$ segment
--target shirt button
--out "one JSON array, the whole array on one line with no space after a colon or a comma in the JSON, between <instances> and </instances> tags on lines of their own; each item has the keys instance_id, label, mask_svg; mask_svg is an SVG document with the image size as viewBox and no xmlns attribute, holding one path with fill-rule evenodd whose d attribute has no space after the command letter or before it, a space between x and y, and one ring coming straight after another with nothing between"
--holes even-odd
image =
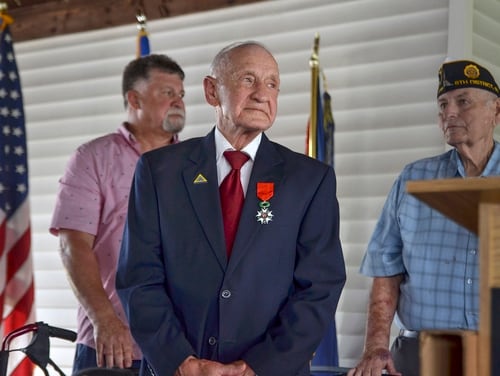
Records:
<instances>
[{"instance_id":1,"label":"shirt button","mask_svg":"<svg viewBox=\"0 0 500 376\"><path fill-rule=\"evenodd\" d=\"M467 284L470 285L472 284L472 279L470 278L467 279Z\"/></svg>"},{"instance_id":2,"label":"shirt button","mask_svg":"<svg viewBox=\"0 0 500 376\"><path fill-rule=\"evenodd\" d=\"M217 343L217 339L214 337L210 337L208 340L209 345L213 346Z\"/></svg>"},{"instance_id":3,"label":"shirt button","mask_svg":"<svg viewBox=\"0 0 500 376\"><path fill-rule=\"evenodd\" d=\"M473 256L474 255L476 254L476 249L471 249L470 252Z\"/></svg>"},{"instance_id":4,"label":"shirt button","mask_svg":"<svg viewBox=\"0 0 500 376\"><path fill-rule=\"evenodd\" d=\"M231 296L231 292L229 290L226 290L222 291L222 298L226 299L230 297Z\"/></svg>"}]
</instances>

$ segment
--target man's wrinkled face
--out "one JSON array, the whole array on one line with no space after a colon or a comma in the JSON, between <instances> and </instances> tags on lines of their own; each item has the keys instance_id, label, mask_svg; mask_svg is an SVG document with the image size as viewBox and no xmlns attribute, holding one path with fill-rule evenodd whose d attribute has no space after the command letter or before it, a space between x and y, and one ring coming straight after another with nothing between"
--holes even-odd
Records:
<instances>
[{"instance_id":1,"label":"man's wrinkled face","mask_svg":"<svg viewBox=\"0 0 500 376\"><path fill-rule=\"evenodd\" d=\"M439 125L445 137L446 142L452 146L456 146L460 144L464 144L471 146L483 140L493 139L493 135L494 129L499 119L500 101L495 95L487 91L475 88L464 88L450 91L438 97L439 119Z\"/></svg>"},{"instance_id":2,"label":"man's wrinkled face","mask_svg":"<svg viewBox=\"0 0 500 376\"><path fill-rule=\"evenodd\" d=\"M278 66L274 58L264 49L258 46L249 46L231 51L231 59L219 76L215 78L215 82L219 107L219 116L224 127L229 128L237 127L245 131L265 131L271 127L276 117L280 82Z\"/></svg>"}]
</instances>

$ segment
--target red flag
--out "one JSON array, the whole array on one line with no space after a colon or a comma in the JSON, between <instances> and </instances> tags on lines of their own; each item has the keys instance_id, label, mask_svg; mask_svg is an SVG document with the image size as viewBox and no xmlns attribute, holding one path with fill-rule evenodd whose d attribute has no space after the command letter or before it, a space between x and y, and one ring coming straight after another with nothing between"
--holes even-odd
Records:
<instances>
[{"instance_id":1,"label":"red flag","mask_svg":"<svg viewBox=\"0 0 500 376\"><path fill-rule=\"evenodd\" d=\"M0 14L0 304L1 336L5 337L11 331L34 321L34 293L33 270L30 248L31 240L28 186L27 153L23 103L20 83L9 26L13 19L5 14ZM32 374L33 364L20 352L12 352L9 356L8 376L27 376Z\"/></svg>"}]
</instances>

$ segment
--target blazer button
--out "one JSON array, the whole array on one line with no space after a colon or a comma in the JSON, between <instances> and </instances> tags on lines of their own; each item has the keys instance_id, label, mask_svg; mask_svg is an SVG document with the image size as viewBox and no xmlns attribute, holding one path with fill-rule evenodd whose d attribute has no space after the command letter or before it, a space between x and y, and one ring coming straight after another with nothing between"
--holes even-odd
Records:
<instances>
[{"instance_id":1,"label":"blazer button","mask_svg":"<svg viewBox=\"0 0 500 376\"><path fill-rule=\"evenodd\" d=\"M231 294L232 293L228 290L224 290L223 292L222 290L222 296L225 300L226 299L230 298Z\"/></svg>"},{"instance_id":2,"label":"blazer button","mask_svg":"<svg viewBox=\"0 0 500 376\"><path fill-rule=\"evenodd\" d=\"M217 339L214 337L210 337L208 340L209 345L213 346L217 343Z\"/></svg>"}]
</instances>

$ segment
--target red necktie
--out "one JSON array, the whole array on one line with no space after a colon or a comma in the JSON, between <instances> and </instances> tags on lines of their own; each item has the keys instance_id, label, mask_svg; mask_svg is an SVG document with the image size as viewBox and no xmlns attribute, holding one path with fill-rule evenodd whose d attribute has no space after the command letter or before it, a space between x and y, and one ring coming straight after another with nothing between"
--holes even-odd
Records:
<instances>
[{"instance_id":1,"label":"red necktie","mask_svg":"<svg viewBox=\"0 0 500 376\"><path fill-rule=\"evenodd\" d=\"M240 169L249 158L249 156L240 151L225 151L224 156L231 166L232 169L224 179L219 188L220 192L221 203L224 225L224 229L226 244L227 255L229 259L233 245L244 200L243 190L241 185L240 174Z\"/></svg>"}]
</instances>

